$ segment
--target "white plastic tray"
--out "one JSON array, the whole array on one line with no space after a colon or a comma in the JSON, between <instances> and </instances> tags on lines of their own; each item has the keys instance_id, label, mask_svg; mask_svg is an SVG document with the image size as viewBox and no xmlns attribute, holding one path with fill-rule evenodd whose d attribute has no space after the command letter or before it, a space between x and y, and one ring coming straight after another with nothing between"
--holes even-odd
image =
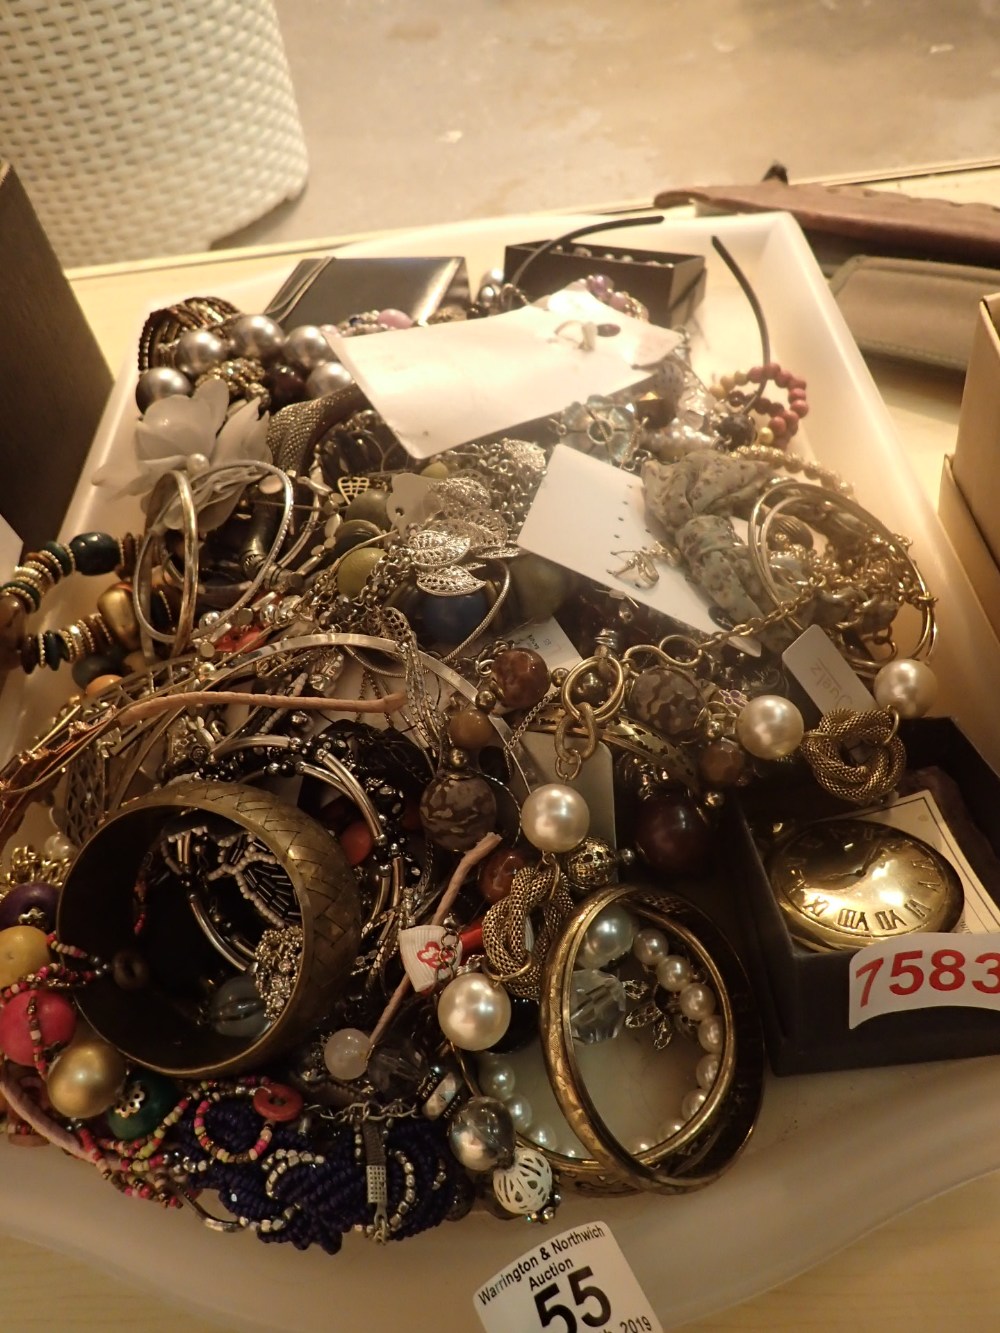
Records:
<instances>
[{"instance_id":1,"label":"white plastic tray","mask_svg":"<svg viewBox=\"0 0 1000 1333\"><path fill-rule=\"evenodd\" d=\"M915 1203L1000 1166L1000 1131L994 1109L1000 1096L1000 1061L990 1059L768 1081L760 1124L746 1154L718 1184L688 1198L567 1199L558 1217L559 1228L600 1217L610 1224L666 1327L718 1311L795 1275ZM351 1235L337 1259L207 1232L188 1214L170 1214L121 1198L88 1169L54 1152L26 1153L1 1148L0 1227L151 1286L230 1326L311 1330L402 1327L418 1333L474 1328L471 1295L480 1283L539 1239L538 1230L477 1216L382 1251ZM709 293L700 320L697 361L704 373L725 373L757 361L759 351L750 310L709 245L712 234L721 235L751 278L769 319L774 357L808 379L811 408L806 438L811 452L853 481L859 498L895 529L913 536L915 553L932 588L942 594L940 647L933 662L942 678L941 710L952 713L993 764L1000 767L1000 728L993 720L992 694L1000 677L1000 649L894 433L892 424L797 226L785 216L680 221L619 233L638 247L704 253L709 263ZM360 254L465 254L473 278L499 260L505 242L565 231L592 218L536 215L395 234L343 252ZM134 417L131 374L118 382L84 477L127 439ZM63 535L128 520L84 480L68 513ZM0 726L22 714L22 736L49 704L30 681L22 703L15 692L4 700ZM280 272L227 293L247 310L262 306L285 274Z\"/></svg>"}]
</instances>

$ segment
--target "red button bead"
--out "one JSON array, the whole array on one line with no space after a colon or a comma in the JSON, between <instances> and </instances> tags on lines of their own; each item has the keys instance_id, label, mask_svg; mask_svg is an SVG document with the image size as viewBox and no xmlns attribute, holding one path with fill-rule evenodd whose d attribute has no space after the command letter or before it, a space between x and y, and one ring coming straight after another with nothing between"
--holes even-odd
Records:
<instances>
[{"instance_id":1,"label":"red button bead","mask_svg":"<svg viewBox=\"0 0 1000 1333\"><path fill-rule=\"evenodd\" d=\"M274 1123L285 1123L297 1119L303 1109L303 1097L290 1086L278 1083L270 1083L257 1089L252 1100L253 1109L265 1120Z\"/></svg>"}]
</instances>

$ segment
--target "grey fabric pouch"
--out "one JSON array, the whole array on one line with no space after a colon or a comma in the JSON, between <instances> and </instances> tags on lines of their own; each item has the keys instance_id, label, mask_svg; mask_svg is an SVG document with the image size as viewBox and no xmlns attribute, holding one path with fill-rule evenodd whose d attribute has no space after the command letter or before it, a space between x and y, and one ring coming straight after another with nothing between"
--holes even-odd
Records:
<instances>
[{"instance_id":1,"label":"grey fabric pouch","mask_svg":"<svg viewBox=\"0 0 1000 1333\"><path fill-rule=\"evenodd\" d=\"M830 287L861 352L964 373L967 367L980 301L986 296L1000 291L1000 269L884 256L857 255L842 265L830 277Z\"/></svg>"}]
</instances>

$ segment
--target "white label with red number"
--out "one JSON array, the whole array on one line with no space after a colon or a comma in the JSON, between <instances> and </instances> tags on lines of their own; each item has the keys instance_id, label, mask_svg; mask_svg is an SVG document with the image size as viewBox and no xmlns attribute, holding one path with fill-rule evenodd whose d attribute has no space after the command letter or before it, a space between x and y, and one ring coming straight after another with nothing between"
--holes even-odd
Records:
<instances>
[{"instance_id":1,"label":"white label with red number","mask_svg":"<svg viewBox=\"0 0 1000 1333\"><path fill-rule=\"evenodd\" d=\"M496 1274L476 1292L472 1302L486 1333L596 1333L663 1333L662 1327L607 1224L593 1221L570 1229L544 1241Z\"/></svg>"},{"instance_id":2,"label":"white label with red number","mask_svg":"<svg viewBox=\"0 0 1000 1333\"><path fill-rule=\"evenodd\" d=\"M849 991L849 1027L853 1028L878 1015L926 1008L959 1006L1000 1010L1000 933L977 934L915 933L906 938L875 943L859 950L851 959Z\"/></svg>"}]
</instances>

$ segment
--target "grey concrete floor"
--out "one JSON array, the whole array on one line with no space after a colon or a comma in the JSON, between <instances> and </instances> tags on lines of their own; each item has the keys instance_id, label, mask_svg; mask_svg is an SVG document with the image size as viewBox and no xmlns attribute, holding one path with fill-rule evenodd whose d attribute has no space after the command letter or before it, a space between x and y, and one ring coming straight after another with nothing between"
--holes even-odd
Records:
<instances>
[{"instance_id":1,"label":"grey concrete floor","mask_svg":"<svg viewBox=\"0 0 1000 1333\"><path fill-rule=\"evenodd\" d=\"M220 244L251 244L557 207L647 199L667 184L756 180L777 159L795 178L901 171L915 165L1000 157L1000 0L622 0L275 0L312 162L304 195Z\"/></svg>"}]
</instances>

